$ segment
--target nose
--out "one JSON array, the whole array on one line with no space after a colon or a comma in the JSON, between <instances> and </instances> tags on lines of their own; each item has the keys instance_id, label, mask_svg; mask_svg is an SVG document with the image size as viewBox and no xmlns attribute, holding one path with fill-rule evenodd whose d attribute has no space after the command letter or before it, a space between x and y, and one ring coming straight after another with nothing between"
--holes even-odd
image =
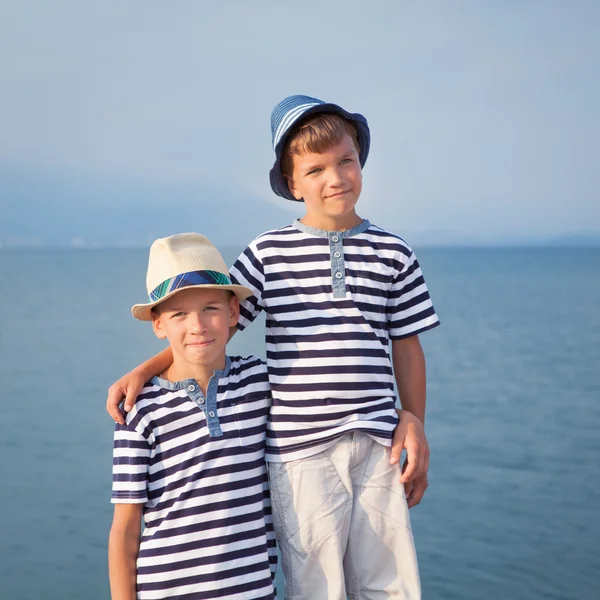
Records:
<instances>
[{"instance_id":1,"label":"nose","mask_svg":"<svg viewBox=\"0 0 600 600\"><path fill-rule=\"evenodd\" d=\"M330 175L328 183L330 187L335 188L341 187L344 182L340 166L335 166L337 167L332 167L330 171Z\"/></svg>"},{"instance_id":2,"label":"nose","mask_svg":"<svg viewBox=\"0 0 600 600\"><path fill-rule=\"evenodd\" d=\"M201 315L198 313L192 313L189 315L190 329L190 333L195 334L202 334L205 328Z\"/></svg>"}]
</instances>

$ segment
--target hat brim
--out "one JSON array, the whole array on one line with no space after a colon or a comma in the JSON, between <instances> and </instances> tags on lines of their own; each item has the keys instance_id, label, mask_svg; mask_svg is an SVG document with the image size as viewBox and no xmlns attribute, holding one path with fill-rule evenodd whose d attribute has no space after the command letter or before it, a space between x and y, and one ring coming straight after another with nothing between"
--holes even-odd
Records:
<instances>
[{"instance_id":1,"label":"hat brim","mask_svg":"<svg viewBox=\"0 0 600 600\"><path fill-rule=\"evenodd\" d=\"M279 141L275 149L275 162L270 172L270 182L272 190L277 195L292 201L302 202L303 200L296 199L289 190L288 184L281 171L281 153L290 131L297 123L302 121L311 115L324 112L336 114L352 122L355 126L357 130L359 147L359 158L361 169L365 164L369 153L370 145L370 132L366 118L362 115L358 113L350 113L346 111L341 107L335 104L327 103L314 106L308 109L299 116L288 128Z\"/></svg>"},{"instance_id":2,"label":"hat brim","mask_svg":"<svg viewBox=\"0 0 600 600\"><path fill-rule=\"evenodd\" d=\"M232 291L241 302L254 294L252 291L244 286L234 284L228 285L220 285L202 284L200 285L193 285L174 290L158 300L150 303L134 305L131 309L132 316L141 321L152 321L152 309L174 295L180 292L191 289L214 289L224 291Z\"/></svg>"}]
</instances>

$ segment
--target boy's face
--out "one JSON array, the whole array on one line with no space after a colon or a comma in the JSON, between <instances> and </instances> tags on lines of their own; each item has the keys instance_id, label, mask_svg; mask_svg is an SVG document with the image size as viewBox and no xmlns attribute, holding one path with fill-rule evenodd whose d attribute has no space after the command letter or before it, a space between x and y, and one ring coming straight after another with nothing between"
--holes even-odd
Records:
<instances>
[{"instance_id":1,"label":"boy's face","mask_svg":"<svg viewBox=\"0 0 600 600\"><path fill-rule=\"evenodd\" d=\"M362 176L359 158L354 142L347 133L339 144L321 153L307 153L292 156L293 164L292 176L288 178L289 189L297 200L304 199L307 215L301 220L307 225L326 230L339 230L354 227L361 221L354 211L362 188Z\"/></svg>"},{"instance_id":2,"label":"boy's face","mask_svg":"<svg viewBox=\"0 0 600 600\"><path fill-rule=\"evenodd\" d=\"M224 369L226 344L229 336L229 329L237 324L239 316L239 304L236 296L222 290L192 288L178 293L161 303L153 319L153 327L158 339L167 339L173 351L174 363L180 370L193 369L200 366L215 370Z\"/></svg>"}]
</instances>

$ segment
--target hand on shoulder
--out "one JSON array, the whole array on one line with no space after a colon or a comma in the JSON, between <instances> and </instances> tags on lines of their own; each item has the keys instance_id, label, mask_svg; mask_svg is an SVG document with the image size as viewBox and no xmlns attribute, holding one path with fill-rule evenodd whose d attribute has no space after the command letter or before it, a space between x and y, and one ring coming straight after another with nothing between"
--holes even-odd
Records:
<instances>
[{"instance_id":1,"label":"hand on shoulder","mask_svg":"<svg viewBox=\"0 0 600 600\"><path fill-rule=\"evenodd\" d=\"M121 411L120 406L124 399L124 407L125 412L130 412L134 405L136 397L139 395L145 383L145 378L143 374L135 370L124 376L116 382L111 385L108 391L106 409L115 422L120 424L124 424L125 420Z\"/></svg>"}]
</instances>

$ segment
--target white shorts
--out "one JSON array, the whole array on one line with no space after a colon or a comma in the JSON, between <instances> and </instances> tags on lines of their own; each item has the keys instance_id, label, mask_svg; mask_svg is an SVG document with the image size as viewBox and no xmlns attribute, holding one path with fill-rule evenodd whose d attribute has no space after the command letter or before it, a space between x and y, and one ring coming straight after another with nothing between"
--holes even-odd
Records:
<instances>
[{"instance_id":1,"label":"white shorts","mask_svg":"<svg viewBox=\"0 0 600 600\"><path fill-rule=\"evenodd\" d=\"M354 432L345 435L324 451L304 459L282 463L268 463L274 525L279 545L286 582L285 600L379 600L388 599L417 600L421 598L419 573L404 488L400 481L400 465L389 465L390 450L364 433Z\"/></svg>"}]
</instances>

